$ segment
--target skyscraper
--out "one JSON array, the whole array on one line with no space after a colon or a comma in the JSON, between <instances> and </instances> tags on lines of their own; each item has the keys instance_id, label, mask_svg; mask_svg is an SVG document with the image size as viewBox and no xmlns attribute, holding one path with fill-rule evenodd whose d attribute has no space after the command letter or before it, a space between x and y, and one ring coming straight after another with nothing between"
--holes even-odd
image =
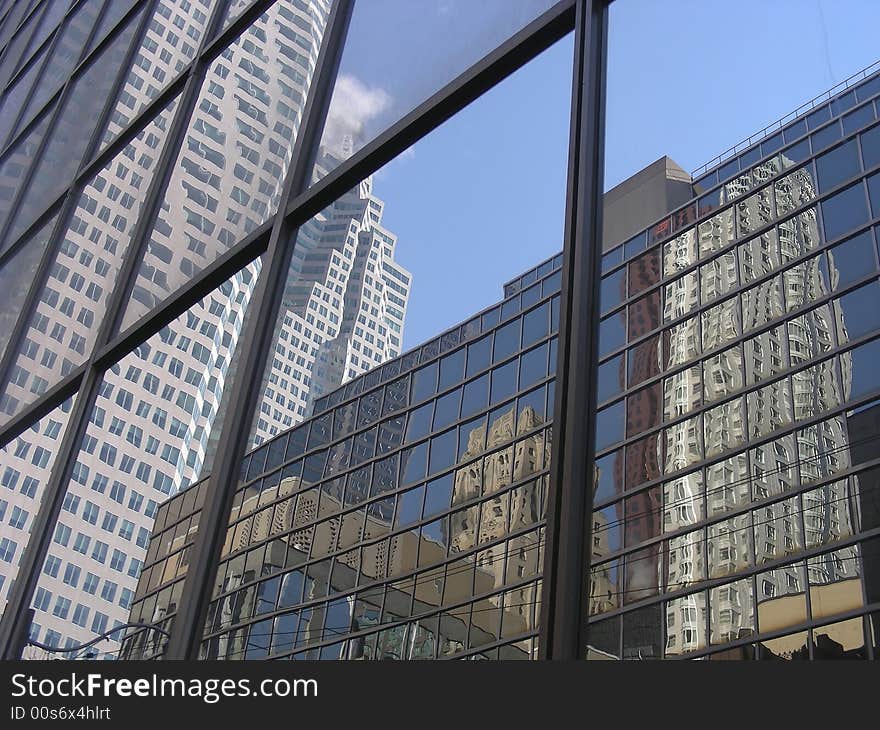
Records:
<instances>
[{"instance_id":1,"label":"skyscraper","mask_svg":"<svg viewBox=\"0 0 880 730\"><path fill-rule=\"evenodd\" d=\"M864 73L692 175L664 157L609 191L600 217L601 156L605 4L586 0L484 0L450 23L448 5L294 0L0 1L0 595L8 604L0 622L0 654L17 657L24 639L69 647L131 619L135 629L100 645L101 657L421 659L875 658L876 650L876 430L880 279L880 72ZM405 352L402 335L429 253L490 293L494 267L510 266L521 235L529 252L541 244L526 225L550 179L527 168L512 175L507 195L535 186L505 218L467 154L479 148L505 160L542 140L528 125L512 136L510 105L468 118L458 113L559 42L576 62L551 68L571 105L568 144L563 222L550 245L565 249L504 284L502 298ZM382 183L416 157L435 190L409 185L422 213L391 225ZM464 155L450 178L424 149L463 119L484 135L445 142ZM418 250L409 273L396 259L413 242L413 221L451 234ZM467 203L447 204L470 183L478 213L505 234L445 225L468 219ZM446 317L464 289L452 276L431 306Z\"/></svg>"},{"instance_id":2,"label":"skyscraper","mask_svg":"<svg viewBox=\"0 0 880 730\"><path fill-rule=\"evenodd\" d=\"M126 619L158 503L199 477L212 454L214 427L243 322L261 267L256 261L106 372L68 489L61 519L37 591L34 635L52 643L84 641ZM272 5L209 69L149 237L149 243L120 328L161 303L177 284L199 271L265 220L277 204L326 22L327 3ZM370 178L301 232L290 278L298 283L285 295L282 339L291 341L290 359L279 346L263 396L254 442L303 420L315 397L399 353L411 276L393 261L395 236L381 227L382 201L372 195ZM102 323L103 311L126 252L149 180L155 172L177 104L176 99L97 174L83 191L14 362L3 399L5 413L12 415L83 362ZM180 70L196 52L210 8L161 1L147 26L100 144L109 143L160 90L162 80ZM8 561L0 565L0 577L9 586L16 575L10 566L39 506L50 462L66 413L60 410L42 432L28 432L0 455L0 474L11 494L3 506L15 515L6 536ZM178 31L190 41L171 42Z\"/></svg>"}]
</instances>

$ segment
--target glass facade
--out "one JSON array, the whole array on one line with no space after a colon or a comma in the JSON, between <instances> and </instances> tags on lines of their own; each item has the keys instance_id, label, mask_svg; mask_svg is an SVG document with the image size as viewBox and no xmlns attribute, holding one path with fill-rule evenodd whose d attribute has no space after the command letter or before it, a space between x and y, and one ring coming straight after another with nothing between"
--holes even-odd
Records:
<instances>
[{"instance_id":1,"label":"glass facade","mask_svg":"<svg viewBox=\"0 0 880 730\"><path fill-rule=\"evenodd\" d=\"M872 359L880 346L878 252L870 205L878 81L876 75L696 181L695 199L604 256L592 552L587 658L867 658L872 638L870 606L876 598L876 463L880 385Z\"/></svg>"},{"instance_id":2,"label":"glass facade","mask_svg":"<svg viewBox=\"0 0 880 730\"><path fill-rule=\"evenodd\" d=\"M530 272L531 285L422 347L388 363L318 401L314 417L268 442L245 457L214 584L202 656L212 659L294 658L423 659L473 654L488 658L535 659L540 601L547 480L551 439L560 278L559 257ZM170 628L180 596L200 501L191 488L162 505L132 611L132 619ZM160 635L144 628L123 647L123 657L146 658L161 651Z\"/></svg>"},{"instance_id":3,"label":"glass facade","mask_svg":"<svg viewBox=\"0 0 880 730\"><path fill-rule=\"evenodd\" d=\"M606 192L603 241L591 240L595 202L576 192L602 185L591 157L603 142L604 65L591 66L590 13L607 25L607 4L585 0L494 0L463 6L402 0L0 0L0 656L46 659L54 646L67 658L338 659L875 659L877 648L880 459L880 71L867 72L690 176L665 157ZM596 358L570 338L580 318L596 326ZM568 601L579 627L548 630ZM109 631L108 637L85 654L75 647ZM573 573L584 577L575 591L558 588ZM573 494L587 506L561 515Z\"/></svg>"}]
</instances>

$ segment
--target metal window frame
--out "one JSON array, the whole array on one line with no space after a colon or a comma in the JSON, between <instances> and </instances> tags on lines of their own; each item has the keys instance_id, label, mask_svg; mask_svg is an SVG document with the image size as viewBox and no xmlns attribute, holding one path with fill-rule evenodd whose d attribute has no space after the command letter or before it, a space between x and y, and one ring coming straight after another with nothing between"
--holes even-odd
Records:
<instances>
[{"instance_id":1,"label":"metal window frame","mask_svg":"<svg viewBox=\"0 0 880 730\"><path fill-rule=\"evenodd\" d=\"M39 270L46 272L79 190L179 92L180 101L121 270L89 360L0 428L0 448L77 391L77 395L0 627L0 656L17 659L21 649L15 638L27 635L27 615L73 465L106 368L259 256L266 256L251 306L257 311L242 335L243 359L231 385L229 416L219 427L218 459L209 478L202 519L185 588L166 654L169 658L196 659L210 596L209 586L225 530L250 424L258 396L253 381L265 365L292 245L298 227L359 182L574 29L575 43L560 330L554 422L558 423L553 445L549 528L553 549L547 554L540 646L544 658L578 657L586 618L581 599L588 571L583 546L590 510L584 486L592 457L591 414L595 409L593 390L597 317L593 317L594 287L599 277L604 120L605 64L609 0L562 0L478 61L310 188L308 178L344 46L354 0L334 0L278 213L127 330L114 334L126 296L134 283L155 213L209 64L272 4L270 0L257 0L221 30L227 3L220 0L214 8L195 59L108 146L98 151L94 139L72 183L0 257L0 265L57 212L61 212ZM102 116L109 116L127 74L120 73ZM129 53L135 53L155 3L148 6ZM6 376L20 341L10 341L0 374ZM77 63L77 75L106 44L106 39ZM15 330L20 339L28 320L24 312ZM40 290L35 285L27 297L32 309Z\"/></svg>"}]
</instances>

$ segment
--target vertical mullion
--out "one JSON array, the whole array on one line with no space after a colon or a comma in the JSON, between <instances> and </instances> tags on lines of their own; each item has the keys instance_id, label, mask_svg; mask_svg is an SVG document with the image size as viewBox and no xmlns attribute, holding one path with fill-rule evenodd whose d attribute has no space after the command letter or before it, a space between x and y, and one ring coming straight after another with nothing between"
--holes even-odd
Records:
<instances>
[{"instance_id":1,"label":"vertical mullion","mask_svg":"<svg viewBox=\"0 0 880 730\"><path fill-rule=\"evenodd\" d=\"M103 134L103 130L115 105L135 52L146 29L153 3L151 2L133 38L121 68L80 163L79 170L72 183L60 208L56 222L18 317L4 355L0 362L0 387L6 387L10 371L18 354L17 347L28 326L34 309L48 277L48 272L56 256L68 222L79 200L80 194L89 181L85 180L77 184L81 171L89 164L93 152L99 144ZM115 34L110 33L108 39Z\"/></svg>"},{"instance_id":2,"label":"vertical mullion","mask_svg":"<svg viewBox=\"0 0 880 730\"><path fill-rule=\"evenodd\" d=\"M353 7L353 0L335 0L328 17L325 33L293 151L291 164L270 236L262 270L250 306L250 316L238 346L241 354L238 367L231 384L229 400L216 451L217 456L206 489L206 496L183 591L165 656L170 659L195 659L198 655L204 622L210 600L210 586L225 533L239 471L238 465L244 452L268 354L297 231L284 213L290 200L307 187L328 107Z\"/></svg>"},{"instance_id":3,"label":"vertical mullion","mask_svg":"<svg viewBox=\"0 0 880 730\"><path fill-rule=\"evenodd\" d=\"M17 638L27 634L30 617L29 607L61 507L65 491L93 405L96 400L103 373L95 359L102 346L111 336L128 292L137 274L154 213L163 192L198 94L207 64L206 60L200 59L192 67L181 95L181 104L174 117L168 137L157 165L157 173L148 191L139 222L135 227L126 257L107 305L107 313L101 326L63 438L58 451L37 513L32 524L31 536L21 558L18 575L11 591L0 625L0 658L17 660L22 647L17 644ZM202 44L219 21L225 3L219 2L206 29ZM69 78L64 87L65 93L70 84Z\"/></svg>"},{"instance_id":4,"label":"vertical mullion","mask_svg":"<svg viewBox=\"0 0 880 730\"><path fill-rule=\"evenodd\" d=\"M576 11L574 72L558 353L551 459L551 495L549 504L540 644L540 657L548 659L582 659L585 643L589 575L592 491L594 480L594 436L598 288L601 253L605 78L608 14L608 0L579 0Z\"/></svg>"}]
</instances>

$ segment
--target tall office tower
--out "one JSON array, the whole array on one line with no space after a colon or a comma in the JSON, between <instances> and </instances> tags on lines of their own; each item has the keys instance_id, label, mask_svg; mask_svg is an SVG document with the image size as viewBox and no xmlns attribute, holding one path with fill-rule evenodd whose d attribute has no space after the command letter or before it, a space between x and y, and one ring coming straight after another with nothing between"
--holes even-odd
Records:
<instances>
[{"instance_id":1,"label":"tall office tower","mask_svg":"<svg viewBox=\"0 0 880 730\"><path fill-rule=\"evenodd\" d=\"M76 644L122 622L127 613L158 503L197 478L210 460L223 393L260 266L256 261L106 372L65 496L64 510L34 600L36 615L32 635L51 644ZM275 3L209 68L149 235L149 244L120 327L125 328L265 220L277 205L326 20L327 3ZM275 371L264 396L259 424L267 434L301 421L314 396L399 353L410 276L392 261L396 239L380 226L382 207L368 180L326 212L326 224L314 234L295 261L302 280L314 285L290 292L284 303L291 342L311 341ZM174 98L83 190L20 345L1 402L8 417L81 365L92 347L139 214L144 195L161 156L178 102ZM196 52L211 7L161 1L146 26L100 144L111 142ZM11 519L0 576L8 590L15 576L13 561L39 505L66 412L59 411L42 432L29 431L0 455L0 474L12 497L2 502ZM136 24L133 20L121 35L131 42Z\"/></svg>"},{"instance_id":2,"label":"tall office tower","mask_svg":"<svg viewBox=\"0 0 880 730\"><path fill-rule=\"evenodd\" d=\"M406 308L412 282L411 274L394 261L397 238L380 224L384 205L372 192L372 178L367 179L308 222L299 230L281 306L282 314L275 333L275 349L264 382L264 394L251 439L254 446L303 420L310 413L315 399L401 353ZM324 171L338 164L338 159L323 149L317 168Z\"/></svg>"},{"instance_id":3,"label":"tall office tower","mask_svg":"<svg viewBox=\"0 0 880 730\"><path fill-rule=\"evenodd\" d=\"M877 525L869 492L877 481L866 467L871 433L869 414L877 394L869 360L877 355L877 295L877 241L870 224L878 209L874 97L880 92L880 78L875 74L695 180L693 197L620 246L607 246L603 261L596 494L588 657L820 658L869 656L867 606L875 595L876 545L858 537Z\"/></svg>"}]
</instances>

